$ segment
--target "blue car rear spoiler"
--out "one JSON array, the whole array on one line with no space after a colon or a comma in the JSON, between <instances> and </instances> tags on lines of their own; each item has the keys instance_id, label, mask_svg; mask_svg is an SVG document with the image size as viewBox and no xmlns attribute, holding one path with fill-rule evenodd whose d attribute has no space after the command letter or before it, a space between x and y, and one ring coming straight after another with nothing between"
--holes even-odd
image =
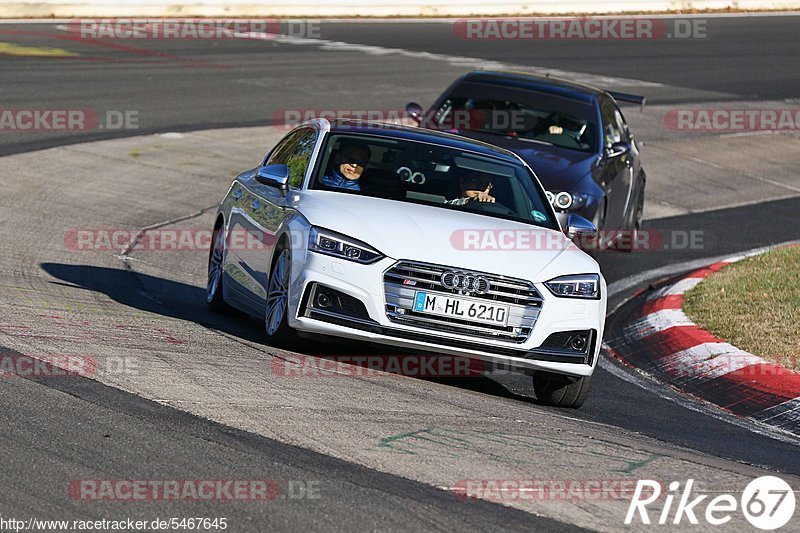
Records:
<instances>
[{"instance_id":1,"label":"blue car rear spoiler","mask_svg":"<svg viewBox=\"0 0 800 533\"><path fill-rule=\"evenodd\" d=\"M646 97L629 94L625 93L610 91L605 91L610 95L617 101L624 102L632 103L640 105L642 112L645 105Z\"/></svg>"}]
</instances>

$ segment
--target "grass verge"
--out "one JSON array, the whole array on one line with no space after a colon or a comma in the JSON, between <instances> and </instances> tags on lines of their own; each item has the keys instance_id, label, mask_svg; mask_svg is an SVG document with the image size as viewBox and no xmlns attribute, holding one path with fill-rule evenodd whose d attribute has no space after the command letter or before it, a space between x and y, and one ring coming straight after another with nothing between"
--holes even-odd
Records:
<instances>
[{"instance_id":1,"label":"grass verge","mask_svg":"<svg viewBox=\"0 0 800 533\"><path fill-rule=\"evenodd\" d=\"M716 336L743 350L762 357L792 370L800 372L800 245L775 250L734 263L711 275L685 295L684 310L691 320Z\"/></svg>"}]
</instances>

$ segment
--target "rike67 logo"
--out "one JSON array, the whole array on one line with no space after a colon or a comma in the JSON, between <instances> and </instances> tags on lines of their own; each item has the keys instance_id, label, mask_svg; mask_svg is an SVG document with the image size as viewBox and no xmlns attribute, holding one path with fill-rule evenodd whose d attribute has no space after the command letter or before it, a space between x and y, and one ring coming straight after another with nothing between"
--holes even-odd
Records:
<instances>
[{"instance_id":1,"label":"rike67 logo","mask_svg":"<svg viewBox=\"0 0 800 533\"><path fill-rule=\"evenodd\" d=\"M750 482L746 487L738 500L733 494L720 494L707 501L708 494L693 495L694 480L689 478L682 489L679 481L671 482L665 495L663 508L648 510L648 506L658 500L662 495L662 488L660 482L648 480L638 480L624 523L629 526L634 520L639 520L644 524L652 524L651 520L660 525L685 523L684 519L693 525L699 524L698 517L704 518L707 523L713 525L722 525L730 522L735 514L741 512L751 525L762 530L771 531L785 526L793 517L796 503L792 487L783 479L773 476L762 476ZM652 520L650 511L655 511Z\"/></svg>"}]
</instances>

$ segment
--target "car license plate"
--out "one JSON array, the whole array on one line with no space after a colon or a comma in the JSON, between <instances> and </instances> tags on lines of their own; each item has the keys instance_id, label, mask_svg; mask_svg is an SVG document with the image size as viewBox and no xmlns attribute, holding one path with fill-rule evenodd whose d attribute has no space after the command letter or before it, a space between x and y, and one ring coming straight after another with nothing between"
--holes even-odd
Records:
<instances>
[{"instance_id":1,"label":"car license plate","mask_svg":"<svg viewBox=\"0 0 800 533\"><path fill-rule=\"evenodd\" d=\"M429 314L494 325L507 326L509 307L505 305L492 304L481 301L429 293L422 291L416 291L413 310L420 313Z\"/></svg>"}]
</instances>

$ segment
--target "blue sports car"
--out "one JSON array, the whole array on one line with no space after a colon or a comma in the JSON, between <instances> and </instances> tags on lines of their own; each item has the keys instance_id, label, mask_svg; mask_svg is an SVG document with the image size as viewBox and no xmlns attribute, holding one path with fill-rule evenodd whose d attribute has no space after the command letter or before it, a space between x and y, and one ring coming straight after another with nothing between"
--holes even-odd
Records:
<instances>
[{"instance_id":1,"label":"blue sports car","mask_svg":"<svg viewBox=\"0 0 800 533\"><path fill-rule=\"evenodd\" d=\"M593 247L633 250L642 223L646 176L640 160L640 150L617 103L623 101L644 105L644 97L605 91L583 84L553 77L506 71L474 71L456 80L437 100L427 113L415 102L406 107L407 115L424 127L448 131L503 147L516 153L533 169L545 188L555 211L565 218L568 213L576 213L592 221L600 232L600 240L592 243Z\"/></svg>"}]
</instances>

